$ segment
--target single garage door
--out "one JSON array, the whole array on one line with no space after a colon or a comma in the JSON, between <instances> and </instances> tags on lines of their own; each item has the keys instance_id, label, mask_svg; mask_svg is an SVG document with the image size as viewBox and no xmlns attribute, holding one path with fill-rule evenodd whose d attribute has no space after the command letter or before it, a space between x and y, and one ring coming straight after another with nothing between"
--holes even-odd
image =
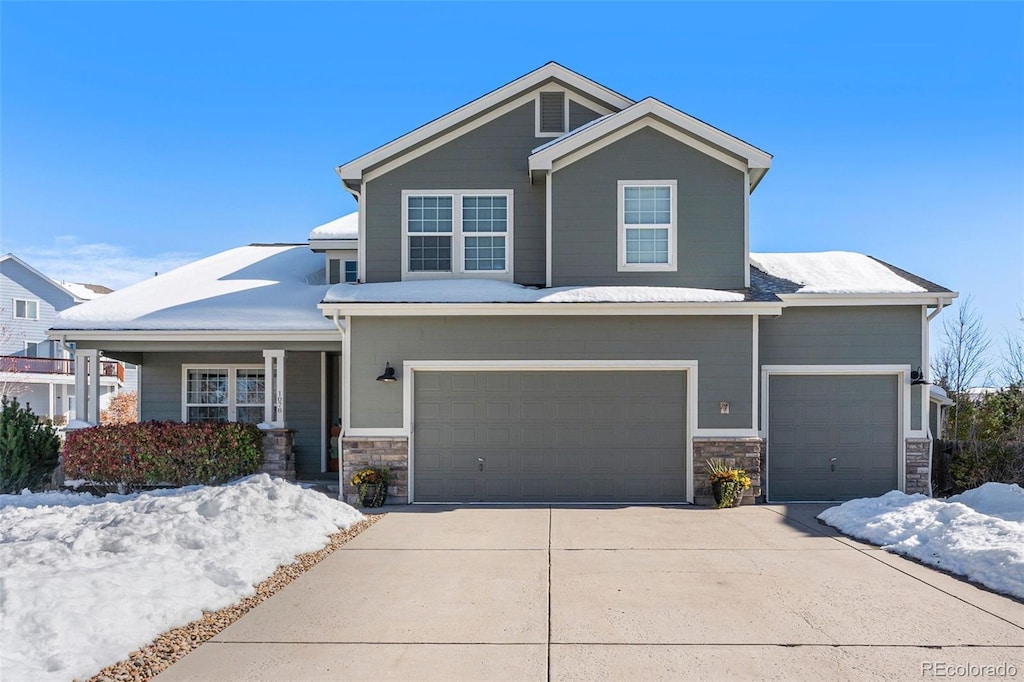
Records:
<instances>
[{"instance_id":1,"label":"single garage door","mask_svg":"<svg viewBox=\"0 0 1024 682\"><path fill-rule=\"evenodd\" d=\"M896 375L845 376L839 375L802 375L798 376L771 376L769 388L768 467L767 495L770 501L838 501L881 494L897 488L899 419L898 387Z\"/></svg>"},{"instance_id":2,"label":"single garage door","mask_svg":"<svg viewBox=\"0 0 1024 682\"><path fill-rule=\"evenodd\" d=\"M686 374L681 371L482 371L466 372L416 371L414 394L413 486L415 502L685 502L685 416Z\"/></svg>"}]
</instances>

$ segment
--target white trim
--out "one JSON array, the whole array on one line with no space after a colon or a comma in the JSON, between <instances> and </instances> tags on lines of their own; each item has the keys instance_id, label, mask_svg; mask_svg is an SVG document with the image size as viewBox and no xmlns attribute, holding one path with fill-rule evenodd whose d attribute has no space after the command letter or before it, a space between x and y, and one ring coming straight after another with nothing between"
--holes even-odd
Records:
<instances>
[{"instance_id":1,"label":"white trim","mask_svg":"<svg viewBox=\"0 0 1024 682\"><path fill-rule=\"evenodd\" d=\"M696 428L693 434L693 438L717 439L718 438L758 438L759 435L756 429L736 428Z\"/></svg>"},{"instance_id":2,"label":"white trim","mask_svg":"<svg viewBox=\"0 0 1024 682\"><path fill-rule=\"evenodd\" d=\"M743 257L744 277L744 286L750 288L750 270L751 266L749 257L750 251L750 217L749 204L751 188L750 183L750 172L748 168L744 172L743 223L744 235L744 253Z\"/></svg>"},{"instance_id":3,"label":"white trim","mask_svg":"<svg viewBox=\"0 0 1024 682\"><path fill-rule=\"evenodd\" d=\"M360 180L365 169L395 156L399 166L414 157L413 152L425 153L454 137L461 135L504 114L487 111L514 96L518 106L532 97L532 90L553 79L557 79L585 96L574 93L578 98L588 102L588 106L599 113L612 113L607 106L601 104L596 100L602 100L613 107L624 109L634 102L564 67L551 62L511 82L360 157L338 167L336 171L342 180ZM428 144L421 144L446 131L450 131L441 137L444 141L435 140ZM594 101L588 101L587 95L594 97ZM509 106L505 104L499 111ZM404 153L413 148L410 153Z\"/></svg>"},{"instance_id":4,"label":"white trim","mask_svg":"<svg viewBox=\"0 0 1024 682\"><path fill-rule=\"evenodd\" d=\"M594 141L546 164L540 164L535 168L532 159L548 150L543 150L536 155L530 157L531 163L529 167L530 171L550 170L556 172L610 145L646 128L652 129L676 140L741 172L748 170L748 166L743 162L695 138L680 134L678 130L655 119L641 119L601 137L594 137ZM572 135L570 139L578 136L583 137L599 126L595 125L585 131Z\"/></svg>"},{"instance_id":5,"label":"white trim","mask_svg":"<svg viewBox=\"0 0 1024 682\"><path fill-rule=\"evenodd\" d=\"M189 423L188 414L187 392L188 388L188 370L195 370L212 369L225 370L229 373L227 383L228 395L227 404L210 404L210 406L227 406L228 422L235 422L237 418L236 387L236 370L246 370L257 369L266 371L265 365L256 363L181 363L181 423ZM269 391L266 373L264 377L265 387L265 398ZM245 407L254 407L254 405L246 403Z\"/></svg>"},{"instance_id":6,"label":"white trim","mask_svg":"<svg viewBox=\"0 0 1024 682\"><path fill-rule=\"evenodd\" d=\"M888 305L950 305L952 300L959 294L954 294L921 292L917 293L833 294L801 293L775 294L787 307L818 306L865 306Z\"/></svg>"},{"instance_id":7,"label":"white trim","mask_svg":"<svg viewBox=\"0 0 1024 682\"><path fill-rule=\"evenodd\" d=\"M357 251L357 256L359 272L361 277L361 281L366 282L370 281L368 272L366 255L367 249L366 232L367 194L368 188L365 182L360 188L360 192L357 196L358 202L358 235L359 247ZM339 464L339 472L341 468Z\"/></svg>"},{"instance_id":8,"label":"white trim","mask_svg":"<svg viewBox=\"0 0 1024 682\"><path fill-rule=\"evenodd\" d=\"M545 287L551 287L553 279L552 272L553 245L552 241L553 237L553 211L552 202L553 190L552 186L553 174L548 171L545 175L545 261L546 265L545 278Z\"/></svg>"},{"instance_id":9,"label":"white trim","mask_svg":"<svg viewBox=\"0 0 1024 682\"><path fill-rule=\"evenodd\" d=\"M38 321L40 312L40 300L14 297L12 300L12 319L19 320ZM18 302L24 304L23 307L26 313L24 316L19 316L17 313ZM35 307L35 316L30 316L26 315L30 304Z\"/></svg>"},{"instance_id":10,"label":"white trim","mask_svg":"<svg viewBox=\"0 0 1024 682\"><path fill-rule=\"evenodd\" d=\"M911 406L910 365L893 364L861 365L842 364L844 365L765 365L761 367L761 399L762 427L758 433L764 441L765 465L763 473L763 483L766 499L770 502L770 482L769 477L770 467L769 426L770 395L769 391L770 377L774 375L823 375L896 375L898 388L902 388L898 394L897 457L897 488L903 492L906 487L906 439L914 437L909 429Z\"/></svg>"},{"instance_id":11,"label":"white trim","mask_svg":"<svg viewBox=\"0 0 1024 682\"><path fill-rule=\"evenodd\" d=\"M563 88L542 88L536 92L535 99L535 124L534 129L536 138L552 138L559 137L569 132L569 104L568 91ZM546 132L540 130L541 114L541 98L542 94L561 94L563 107L563 122L561 131L553 132L550 131Z\"/></svg>"},{"instance_id":12,"label":"white trim","mask_svg":"<svg viewBox=\"0 0 1024 682\"><path fill-rule=\"evenodd\" d=\"M326 410L327 412L327 387L328 381L326 352L321 350L320 357L320 430L321 472L327 472L328 468L327 463L328 456L327 449L328 443Z\"/></svg>"},{"instance_id":13,"label":"white trim","mask_svg":"<svg viewBox=\"0 0 1024 682\"><path fill-rule=\"evenodd\" d=\"M354 438L372 438L379 437L383 438L404 437L408 434L404 427L361 427L359 428L350 428L346 430L345 437Z\"/></svg>"},{"instance_id":14,"label":"white trim","mask_svg":"<svg viewBox=\"0 0 1024 682\"><path fill-rule=\"evenodd\" d=\"M90 340L113 341L197 341L212 342L219 341L240 342L244 341L271 342L337 341L337 330L304 331L300 330L290 331L284 330L262 331L258 330L242 331L226 331L206 330L184 331L93 329L84 330L68 329L52 329L47 332L48 337L54 339L64 338L79 341Z\"/></svg>"},{"instance_id":15,"label":"white trim","mask_svg":"<svg viewBox=\"0 0 1024 682\"><path fill-rule=\"evenodd\" d=\"M402 280L449 279L458 278L491 279L511 281L513 276L514 242L514 189L409 190L405 189L401 191ZM408 200L413 197L449 197L452 201L452 231L448 233L409 233L408 228ZM463 218L463 199L467 197L495 197L505 197L507 206L506 231L502 233L465 233L462 228ZM449 236L451 240L451 253L452 269L448 271L419 271L413 272L409 270L409 236ZM465 265L465 238L474 236L496 236L505 238L505 270L466 270Z\"/></svg>"},{"instance_id":16,"label":"white trim","mask_svg":"<svg viewBox=\"0 0 1024 682\"><path fill-rule=\"evenodd\" d=\"M686 436L685 469L686 480L685 501L692 504L694 500L693 437L706 434L696 432L698 400L698 362L693 360L447 360L406 360L403 364L403 429L408 438L408 487L409 503L414 502L415 457L414 436L414 395L415 375L417 371L611 371L686 371L686 404L685 431ZM706 430L711 435L720 431L735 435L746 433L743 429ZM392 429L373 429L375 435L382 435Z\"/></svg>"},{"instance_id":17,"label":"white trim","mask_svg":"<svg viewBox=\"0 0 1024 682\"><path fill-rule=\"evenodd\" d=\"M328 316L336 311L344 315L369 316L497 316L518 315L544 316L548 315L567 316L631 315L636 316L661 315L711 315L724 316L733 315L748 316L753 314L777 317L783 313L780 304L757 302L712 303L463 303L320 303L317 307Z\"/></svg>"},{"instance_id":18,"label":"white trim","mask_svg":"<svg viewBox=\"0 0 1024 682\"><path fill-rule=\"evenodd\" d=\"M668 125L652 120L642 123L660 130L682 142L720 159L727 158L742 165L741 171L750 168L768 169L771 164L771 155L659 101L652 98L647 98L612 116L597 122L585 130L554 143L529 157L529 170L555 169L554 162L561 159L567 164L575 152L584 152L584 156L597 150L600 146L591 147L592 143L604 137L624 136L621 131L632 128L632 124L654 117L664 120ZM722 149L728 153L722 153L717 150Z\"/></svg>"},{"instance_id":19,"label":"white trim","mask_svg":"<svg viewBox=\"0 0 1024 682\"><path fill-rule=\"evenodd\" d=\"M760 373L759 368L759 338L760 316L755 314L751 316L752 320L752 393L751 399L752 413L752 428L756 434L760 436L760 411L758 402Z\"/></svg>"},{"instance_id":20,"label":"white trim","mask_svg":"<svg viewBox=\"0 0 1024 682\"><path fill-rule=\"evenodd\" d=\"M677 240L678 222L678 199L677 182L674 178L666 180L617 180L617 242L618 254L617 271L622 272L632 272L677 271L678 267ZM670 192L670 221L667 225L661 224L648 224L627 225L624 220L625 202L624 195L626 188L635 187L668 187ZM626 232L630 229L666 229L668 233L668 250L666 263L627 263Z\"/></svg>"},{"instance_id":21,"label":"white trim","mask_svg":"<svg viewBox=\"0 0 1024 682\"><path fill-rule=\"evenodd\" d=\"M351 413L351 347L353 335L353 329L351 323L351 317L345 316L345 331L342 342L342 436L347 435L350 429ZM339 458L343 453L339 450Z\"/></svg>"}]
</instances>

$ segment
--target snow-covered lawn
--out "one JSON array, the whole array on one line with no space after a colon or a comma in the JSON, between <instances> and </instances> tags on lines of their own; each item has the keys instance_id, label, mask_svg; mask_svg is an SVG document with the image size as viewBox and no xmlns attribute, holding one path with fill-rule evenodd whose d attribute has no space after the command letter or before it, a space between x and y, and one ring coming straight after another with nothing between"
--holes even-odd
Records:
<instances>
[{"instance_id":1,"label":"snow-covered lawn","mask_svg":"<svg viewBox=\"0 0 1024 682\"><path fill-rule=\"evenodd\" d=\"M885 549L962 576L1001 592L1024 598L1024 489L1017 485L987 483L980 487L946 499L932 499L920 494L908 495L895 490L877 498L856 499L824 511L818 518L848 535L880 546Z\"/></svg>"},{"instance_id":2,"label":"snow-covered lawn","mask_svg":"<svg viewBox=\"0 0 1024 682\"><path fill-rule=\"evenodd\" d=\"M166 631L201 617L202 613L226 607L255 592L254 586L297 555L324 547L330 535L363 519L360 513L344 503L266 475L256 475L222 487L196 487L99 498L86 494L57 493L0 495L0 670L4 680L67 680L89 677Z\"/></svg>"}]
</instances>

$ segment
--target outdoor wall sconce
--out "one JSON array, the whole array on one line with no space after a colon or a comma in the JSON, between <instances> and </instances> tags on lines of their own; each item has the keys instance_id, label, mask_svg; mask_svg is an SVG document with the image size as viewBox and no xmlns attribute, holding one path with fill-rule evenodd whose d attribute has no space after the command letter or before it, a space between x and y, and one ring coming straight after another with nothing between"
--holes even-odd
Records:
<instances>
[{"instance_id":1,"label":"outdoor wall sconce","mask_svg":"<svg viewBox=\"0 0 1024 682\"><path fill-rule=\"evenodd\" d=\"M397 382L398 380L396 376L395 369L387 362L383 373L375 379L380 382L391 383Z\"/></svg>"},{"instance_id":2,"label":"outdoor wall sconce","mask_svg":"<svg viewBox=\"0 0 1024 682\"><path fill-rule=\"evenodd\" d=\"M916 370L912 370L911 373L912 385L929 385L932 383L925 379L922 371L920 365Z\"/></svg>"}]
</instances>

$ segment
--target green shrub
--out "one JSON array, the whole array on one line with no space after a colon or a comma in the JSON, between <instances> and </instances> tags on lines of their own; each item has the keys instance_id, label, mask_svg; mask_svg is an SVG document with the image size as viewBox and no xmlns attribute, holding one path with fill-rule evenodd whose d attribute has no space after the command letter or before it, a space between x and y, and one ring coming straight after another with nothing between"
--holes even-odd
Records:
<instances>
[{"instance_id":1,"label":"green shrub","mask_svg":"<svg viewBox=\"0 0 1024 682\"><path fill-rule=\"evenodd\" d=\"M9 400L4 395L0 400L0 493L15 493L25 488L38 488L47 481L59 462L60 441L56 431L50 423L40 423L29 406L22 407L15 398Z\"/></svg>"},{"instance_id":2,"label":"green shrub","mask_svg":"<svg viewBox=\"0 0 1024 682\"><path fill-rule=\"evenodd\" d=\"M261 433L254 425L235 423L182 423L150 422L97 426L68 433L63 453L65 474L69 478L79 477L103 483L115 483L129 490L148 485L167 484L177 486L200 484L220 484L234 477L256 473L262 461Z\"/></svg>"},{"instance_id":3,"label":"green shrub","mask_svg":"<svg viewBox=\"0 0 1024 682\"><path fill-rule=\"evenodd\" d=\"M950 462L950 475L955 486L959 489L969 489L977 487L987 482L1016 483L1024 486L1024 443L1003 441L981 441L957 443Z\"/></svg>"}]
</instances>

